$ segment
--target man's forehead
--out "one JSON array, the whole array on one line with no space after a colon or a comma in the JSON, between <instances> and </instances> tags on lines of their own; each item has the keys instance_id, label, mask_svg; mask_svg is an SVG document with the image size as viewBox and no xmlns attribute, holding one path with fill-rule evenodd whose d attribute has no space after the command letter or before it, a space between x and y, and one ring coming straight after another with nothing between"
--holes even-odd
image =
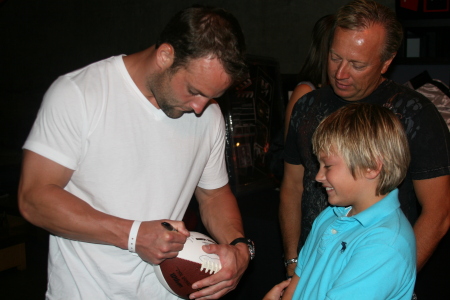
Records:
<instances>
[{"instance_id":1,"label":"man's forehead","mask_svg":"<svg viewBox=\"0 0 450 300\"><path fill-rule=\"evenodd\" d=\"M368 40L372 40L378 42L381 40L384 41L386 33L385 27L378 23L374 23L369 26L365 27L360 27L352 29L348 28L341 27L337 26L334 32L332 44L337 41L336 38L337 35L343 35L341 34L359 37L364 37Z\"/></svg>"},{"instance_id":2,"label":"man's forehead","mask_svg":"<svg viewBox=\"0 0 450 300\"><path fill-rule=\"evenodd\" d=\"M361 30L355 30L339 28L336 29L334 38L330 49L330 53L340 56L344 54L351 54L353 61L358 62L358 61L363 62L367 56L372 58L375 51L381 54L383 46L383 31L380 31L380 28L373 28L377 25Z\"/></svg>"},{"instance_id":3,"label":"man's forehead","mask_svg":"<svg viewBox=\"0 0 450 300\"><path fill-rule=\"evenodd\" d=\"M205 57L203 58L190 60L184 69L187 74L186 79L187 85L191 92L194 92L210 98L216 98L220 96L228 89L232 82L231 76L226 73L220 61L216 58Z\"/></svg>"}]
</instances>

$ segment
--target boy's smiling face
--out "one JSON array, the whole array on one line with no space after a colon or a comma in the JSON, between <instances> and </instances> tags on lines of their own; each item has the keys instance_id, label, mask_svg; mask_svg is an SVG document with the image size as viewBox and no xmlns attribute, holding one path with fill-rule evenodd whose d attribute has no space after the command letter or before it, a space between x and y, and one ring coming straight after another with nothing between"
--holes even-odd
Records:
<instances>
[{"instance_id":1,"label":"boy's smiling face","mask_svg":"<svg viewBox=\"0 0 450 300\"><path fill-rule=\"evenodd\" d=\"M358 213L374 204L378 198L375 196L375 192L377 180L365 177L365 172L358 172L358 173L355 179L346 163L340 154L327 154L321 151L318 158L320 164L320 168L316 176L316 181L320 182L326 190L328 197L328 201L331 205L338 206L353 206L353 214Z\"/></svg>"}]
</instances>

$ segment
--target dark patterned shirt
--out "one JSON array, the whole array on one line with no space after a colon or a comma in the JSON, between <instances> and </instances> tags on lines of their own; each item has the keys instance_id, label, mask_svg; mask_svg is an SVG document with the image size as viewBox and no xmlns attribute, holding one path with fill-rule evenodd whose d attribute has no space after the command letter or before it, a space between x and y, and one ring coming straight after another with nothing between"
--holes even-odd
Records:
<instances>
[{"instance_id":1,"label":"dark patterned shirt","mask_svg":"<svg viewBox=\"0 0 450 300\"><path fill-rule=\"evenodd\" d=\"M399 198L402 210L413 225L418 217L420 207L415 194L412 180L428 179L450 174L450 133L442 117L432 103L422 95L411 89L386 79L370 96L358 101L346 101L337 96L329 85L311 92L299 99L294 108L291 117L290 125L286 141L284 157L286 162L295 165L302 164L305 170L303 184L301 234L299 244L299 249L302 247L311 229L313 221L328 204L325 190L314 180L320 166L312 151L311 139L314 132L321 120L341 107L351 103L363 102L385 106L395 112L401 121L407 134L412 158L406 178L399 187Z\"/></svg>"}]
</instances>

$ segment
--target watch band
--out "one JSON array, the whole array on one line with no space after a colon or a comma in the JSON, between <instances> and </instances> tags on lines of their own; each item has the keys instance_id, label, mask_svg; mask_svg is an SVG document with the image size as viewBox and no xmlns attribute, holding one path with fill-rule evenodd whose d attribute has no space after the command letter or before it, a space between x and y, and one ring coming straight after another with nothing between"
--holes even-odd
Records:
<instances>
[{"instance_id":1,"label":"watch band","mask_svg":"<svg viewBox=\"0 0 450 300\"><path fill-rule=\"evenodd\" d=\"M255 247L253 241L247 238L237 238L231 242L230 245L235 245L239 243L243 243L247 244L249 250L250 256L251 261L255 256Z\"/></svg>"},{"instance_id":2,"label":"watch band","mask_svg":"<svg viewBox=\"0 0 450 300\"><path fill-rule=\"evenodd\" d=\"M297 263L298 259L298 257L290 259L284 261L285 267L286 267L291 264L296 263Z\"/></svg>"},{"instance_id":3,"label":"watch band","mask_svg":"<svg viewBox=\"0 0 450 300\"><path fill-rule=\"evenodd\" d=\"M237 238L231 242L230 245L236 245L238 243L243 243L248 244L248 239L244 238Z\"/></svg>"}]
</instances>

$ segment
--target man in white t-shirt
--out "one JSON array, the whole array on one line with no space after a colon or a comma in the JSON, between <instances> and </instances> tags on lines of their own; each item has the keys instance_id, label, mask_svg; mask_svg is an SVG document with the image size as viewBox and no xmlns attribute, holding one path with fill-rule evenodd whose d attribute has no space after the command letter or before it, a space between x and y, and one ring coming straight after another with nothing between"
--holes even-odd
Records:
<instances>
[{"instance_id":1,"label":"man in white t-shirt","mask_svg":"<svg viewBox=\"0 0 450 300\"><path fill-rule=\"evenodd\" d=\"M19 192L19 206L24 217L32 223L50 232L48 299L176 299L158 281L153 270L153 266L176 256L190 234L181 220L194 193L198 201L203 222L210 234L219 244L205 247L206 252L219 254L223 269L211 277L192 284L199 291L192 294L192 298L216 299L234 289L254 254L252 242L244 237L242 222L236 200L229 187L224 157L225 137L224 121L218 105L212 99L219 97L237 80L243 77L246 71L244 59L245 41L237 20L230 13L218 8L192 7L176 14L161 34L157 43L144 51L127 56L116 56L92 64L58 78L47 91L37 118L24 147L23 167ZM167 222L178 231L171 231L161 225Z\"/></svg>"}]
</instances>

